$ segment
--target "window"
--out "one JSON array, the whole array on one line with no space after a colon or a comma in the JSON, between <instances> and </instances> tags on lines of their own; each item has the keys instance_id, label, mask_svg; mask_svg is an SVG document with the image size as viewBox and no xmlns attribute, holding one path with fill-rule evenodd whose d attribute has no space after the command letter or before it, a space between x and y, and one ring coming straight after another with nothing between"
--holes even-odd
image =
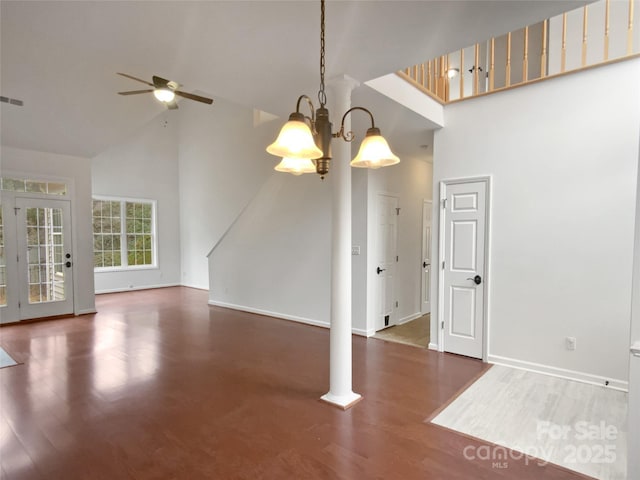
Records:
<instances>
[{"instance_id":1,"label":"window","mask_svg":"<svg viewBox=\"0 0 640 480\"><path fill-rule=\"evenodd\" d=\"M155 252L155 202L146 200L120 200L112 198L93 199L93 230L94 252L94 266L95 270L156 267Z\"/></svg>"},{"instance_id":2,"label":"window","mask_svg":"<svg viewBox=\"0 0 640 480\"><path fill-rule=\"evenodd\" d=\"M54 181L44 181L25 179L21 179L2 177L0 180L0 189L6 191L36 193L41 194L65 196L67 193L67 187L66 183Z\"/></svg>"}]
</instances>

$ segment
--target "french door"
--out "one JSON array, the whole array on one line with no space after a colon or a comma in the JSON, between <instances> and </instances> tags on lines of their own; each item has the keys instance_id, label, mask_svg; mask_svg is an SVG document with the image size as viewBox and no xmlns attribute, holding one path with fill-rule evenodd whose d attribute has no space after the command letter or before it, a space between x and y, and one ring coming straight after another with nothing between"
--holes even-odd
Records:
<instances>
[{"instance_id":1,"label":"french door","mask_svg":"<svg viewBox=\"0 0 640 480\"><path fill-rule=\"evenodd\" d=\"M70 201L38 198L28 198L16 196L12 199L3 198L1 269L3 283L0 287L0 322L5 323L28 319L68 314L73 313L73 277L71 239Z\"/></svg>"}]
</instances>

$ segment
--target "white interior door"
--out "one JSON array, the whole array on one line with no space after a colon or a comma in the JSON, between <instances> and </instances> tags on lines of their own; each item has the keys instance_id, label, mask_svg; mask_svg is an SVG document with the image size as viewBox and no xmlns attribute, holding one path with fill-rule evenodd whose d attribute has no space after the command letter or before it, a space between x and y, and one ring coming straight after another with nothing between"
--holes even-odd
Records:
<instances>
[{"instance_id":1,"label":"white interior door","mask_svg":"<svg viewBox=\"0 0 640 480\"><path fill-rule=\"evenodd\" d=\"M441 237L444 241L443 294L443 342L445 351L482 359L483 350L485 267L485 248L487 183L483 181L475 181L466 183L443 184L444 196L442 200L443 214Z\"/></svg>"},{"instance_id":2,"label":"white interior door","mask_svg":"<svg viewBox=\"0 0 640 480\"><path fill-rule=\"evenodd\" d=\"M432 220L432 202L428 200L424 200L423 205L422 236L422 258L421 267L422 271L421 306L421 311L422 315L429 314L431 310L430 287L431 265L432 261L431 256L431 242Z\"/></svg>"},{"instance_id":3,"label":"white interior door","mask_svg":"<svg viewBox=\"0 0 640 480\"><path fill-rule=\"evenodd\" d=\"M378 284L378 313L376 317L376 331L395 324L395 297L394 284L397 256L397 229L398 207L399 201L397 197L380 194L378 198L378 218L376 264L375 268Z\"/></svg>"},{"instance_id":4,"label":"white interior door","mask_svg":"<svg viewBox=\"0 0 640 480\"><path fill-rule=\"evenodd\" d=\"M70 202L62 200L55 200L17 197L15 201L17 260L17 276L18 288L10 290L18 294L19 319L29 319L73 313L73 273L72 264ZM7 300L16 302L15 296L10 295Z\"/></svg>"}]
</instances>

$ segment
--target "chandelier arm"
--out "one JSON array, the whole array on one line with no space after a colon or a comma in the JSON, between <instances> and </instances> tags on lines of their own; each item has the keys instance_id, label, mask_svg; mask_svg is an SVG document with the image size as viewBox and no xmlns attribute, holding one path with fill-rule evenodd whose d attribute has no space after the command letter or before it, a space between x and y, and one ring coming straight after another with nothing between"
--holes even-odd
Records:
<instances>
[{"instance_id":1,"label":"chandelier arm","mask_svg":"<svg viewBox=\"0 0 640 480\"><path fill-rule=\"evenodd\" d=\"M311 98L306 95L303 94L298 98L296 106L296 113L300 113L300 104L303 99L305 99L310 109L311 113L311 117L304 117L306 118L310 118L313 127L315 124L315 108L313 104Z\"/></svg>"},{"instance_id":2,"label":"chandelier arm","mask_svg":"<svg viewBox=\"0 0 640 480\"><path fill-rule=\"evenodd\" d=\"M333 134L333 137L338 138L343 138L345 141L350 142L354 140L355 136L353 131L344 132L344 125L347 115L356 110L360 110L366 112L370 116L371 120L371 128L375 128L374 118L371 112L367 109L363 107L356 106L351 108L345 112L342 118L341 123L340 129L337 133Z\"/></svg>"}]
</instances>

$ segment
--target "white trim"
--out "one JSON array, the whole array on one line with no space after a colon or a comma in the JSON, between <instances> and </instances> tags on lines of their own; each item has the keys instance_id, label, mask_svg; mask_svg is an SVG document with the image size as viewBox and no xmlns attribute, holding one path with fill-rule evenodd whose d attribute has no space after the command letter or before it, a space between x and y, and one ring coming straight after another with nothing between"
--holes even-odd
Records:
<instances>
[{"instance_id":1,"label":"white trim","mask_svg":"<svg viewBox=\"0 0 640 480\"><path fill-rule=\"evenodd\" d=\"M209 291L209 286L190 284L185 283L181 283L176 286L181 286L191 288L205 291Z\"/></svg>"},{"instance_id":2,"label":"white trim","mask_svg":"<svg viewBox=\"0 0 640 480\"><path fill-rule=\"evenodd\" d=\"M431 342L428 344L428 349L430 350L439 351L439 345Z\"/></svg>"},{"instance_id":3,"label":"white trim","mask_svg":"<svg viewBox=\"0 0 640 480\"><path fill-rule=\"evenodd\" d=\"M417 312L417 313L412 314L402 318L396 323L396 326L404 324L419 318L423 316L421 312Z\"/></svg>"},{"instance_id":4,"label":"white trim","mask_svg":"<svg viewBox=\"0 0 640 480\"><path fill-rule=\"evenodd\" d=\"M208 305L222 307L244 312L253 313L270 317L309 325L329 329L331 323L308 318L285 314L261 309L213 300L209 300ZM368 330L352 328L352 333L361 336L370 337L376 333L372 330Z\"/></svg>"},{"instance_id":5,"label":"white trim","mask_svg":"<svg viewBox=\"0 0 640 480\"><path fill-rule=\"evenodd\" d=\"M212 300L208 300L209 305L222 307L245 312L258 314L281 319L293 321L306 324L325 328L329 328L330 326L329 322L325 322L308 318L284 314L256 308Z\"/></svg>"},{"instance_id":6,"label":"white trim","mask_svg":"<svg viewBox=\"0 0 640 480\"><path fill-rule=\"evenodd\" d=\"M106 289L96 290L95 293L96 295L101 294L114 293L118 293L130 291L145 290L163 288L181 286L183 286L177 283L167 283L169 284L146 285L127 288L122 288Z\"/></svg>"},{"instance_id":7,"label":"white trim","mask_svg":"<svg viewBox=\"0 0 640 480\"><path fill-rule=\"evenodd\" d=\"M613 379L591 374L547 365L494 355L488 355L488 363L495 364L556 377L599 386L616 390L628 392L628 381L617 379ZM609 384L605 385L608 380Z\"/></svg>"},{"instance_id":8,"label":"white trim","mask_svg":"<svg viewBox=\"0 0 640 480\"><path fill-rule=\"evenodd\" d=\"M93 314L97 313L97 310L94 308L90 308L88 309L82 309L75 313L76 316L82 315Z\"/></svg>"},{"instance_id":9,"label":"white trim","mask_svg":"<svg viewBox=\"0 0 640 480\"><path fill-rule=\"evenodd\" d=\"M485 195L485 231L484 254L484 275L483 322L483 345L482 362L488 362L489 353L489 309L490 275L491 259L490 255L491 229L491 210L492 174L471 177L444 179L439 182L438 229L438 283L437 327L438 331L438 351L444 352L444 330L441 326L444 320L443 316L444 308L444 272L441 266L445 259L444 228L445 217L441 205L446 196L446 186L452 185L479 182L483 182L486 186Z\"/></svg>"}]
</instances>

